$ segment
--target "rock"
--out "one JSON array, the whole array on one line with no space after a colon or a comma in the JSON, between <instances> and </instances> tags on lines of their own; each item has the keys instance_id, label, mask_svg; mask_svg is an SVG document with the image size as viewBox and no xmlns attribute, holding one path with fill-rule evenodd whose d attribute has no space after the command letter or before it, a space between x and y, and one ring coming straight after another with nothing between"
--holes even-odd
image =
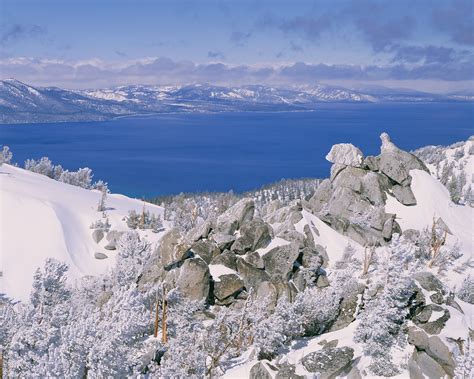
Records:
<instances>
[{"instance_id":1,"label":"rock","mask_svg":"<svg viewBox=\"0 0 474 379\"><path fill-rule=\"evenodd\" d=\"M254 201L249 198L244 198L227 210L217 218L217 230L221 233L231 235L243 224L252 220L254 213L255 208Z\"/></svg>"},{"instance_id":2,"label":"rock","mask_svg":"<svg viewBox=\"0 0 474 379\"><path fill-rule=\"evenodd\" d=\"M293 243L297 244L299 249L303 249L305 246L304 239L304 235L299 232L295 230L286 230L278 234L278 237L283 239L289 242L293 242Z\"/></svg>"},{"instance_id":3,"label":"rock","mask_svg":"<svg viewBox=\"0 0 474 379\"><path fill-rule=\"evenodd\" d=\"M252 367L250 371L249 379L273 379L273 372L277 371L278 370L267 361L259 361L253 366Z\"/></svg>"},{"instance_id":4,"label":"rock","mask_svg":"<svg viewBox=\"0 0 474 379\"><path fill-rule=\"evenodd\" d=\"M335 339L335 340L328 341L324 340L318 343L319 344L323 346L323 350L324 349L336 348L338 346L339 340Z\"/></svg>"},{"instance_id":5,"label":"rock","mask_svg":"<svg viewBox=\"0 0 474 379\"><path fill-rule=\"evenodd\" d=\"M220 264L225 266L231 269L236 271L237 269L236 262L236 258L235 254L231 253L231 252L227 250L225 251L219 255L213 258L211 262L212 265L218 265Z\"/></svg>"},{"instance_id":6,"label":"rock","mask_svg":"<svg viewBox=\"0 0 474 379\"><path fill-rule=\"evenodd\" d=\"M323 266L323 257L314 249L312 249L308 247L304 247L301 252L301 263L303 267L307 268L311 268L315 270L316 271Z\"/></svg>"},{"instance_id":7,"label":"rock","mask_svg":"<svg viewBox=\"0 0 474 379\"><path fill-rule=\"evenodd\" d=\"M357 167L361 167L363 160L363 155L361 151L356 147L351 144L344 143L340 144L333 145L330 151L326 156L326 159L330 162L343 165Z\"/></svg>"},{"instance_id":8,"label":"rock","mask_svg":"<svg viewBox=\"0 0 474 379\"><path fill-rule=\"evenodd\" d=\"M236 240L232 246L231 250L236 252L238 254L244 254L249 251L253 251L257 250L261 248L265 248L271 242L273 231L270 225L265 222L261 219L256 219L244 224L240 228L240 237Z\"/></svg>"},{"instance_id":9,"label":"rock","mask_svg":"<svg viewBox=\"0 0 474 379\"><path fill-rule=\"evenodd\" d=\"M93 238L94 242L99 243L104 237L104 233L103 231L99 229L95 229L92 233L92 240Z\"/></svg>"},{"instance_id":10,"label":"rock","mask_svg":"<svg viewBox=\"0 0 474 379\"><path fill-rule=\"evenodd\" d=\"M271 275L280 277L286 279L288 279L293 267L294 262L296 261L299 255L299 251L297 243L291 243L287 245L278 246L272 249L268 252L262 257L264 262L266 271Z\"/></svg>"},{"instance_id":11,"label":"rock","mask_svg":"<svg viewBox=\"0 0 474 379\"><path fill-rule=\"evenodd\" d=\"M451 231L447 225L441 217L436 221L437 226L440 230L444 231L448 234L452 235L452 233Z\"/></svg>"},{"instance_id":12,"label":"rock","mask_svg":"<svg viewBox=\"0 0 474 379\"><path fill-rule=\"evenodd\" d=\"M313 249L315 249L316 246L313 234L311 230L311 227L307 224L306 224L303 229L305 237L304 242L304 246ZM317 233L319 233L316 228L314 228Z\"/></svg>"},{"instance_id":13,"label":"rock","mask_svg":"<svg viewBox=\"0 0 474 379\"><path fill-rule=\"evenodd\" d=\"M443 314L437 319L433 321L422 323L416 324L428 333L431 334L438 334L442 331L450 317L450 313L448 309L443 309ZM434 306L433 304L432 307Z\"/></svg>"},{"instance_id":14,"label":"rock","mask_svg":"<svg viewBox=\"0 0 474 379\"><path fill-rule=\"evenodd\" d=\"M313 213L317 213L321 211L325 205L329 202L332 194L332 187L330 179L324 179L321 183L317 188L315 192L311 198L308 202L310 209Z\"/></svg>"},{"instance_id":15,"label":"rock","mask_svg":"<svg viewBox=\"0 0 474 379\"><path fill-rule=\"evenodd\" d=\"M213 227L213 222L212 220L208 220L198 225L189 231L188 236L189 239L194 242L204 238L207 238Z\"/></svg>"},{"instance_id":16,"label":"rock","mask_svg":"<svg viewBox=\"0 0 474 379\"><path fill-rule=\"evenodd\" d=\"M332 165L330 171L330 179L331 183L333 182L340 172L346 168L348 166L336 163Z\"/></svg>"},{"instance_id":17,"label":"rock","mask_svg":"<svg viewBox=\"0 0 474 379\"><path fill-rule=\"evenodd\" d=\"M385 222L382 230L382 234L383 238L387 241L391 240L394 227L395 223L393 215L392 217L389 217Z\"/></svg>"},{"instance_id":18,"label":"rock","mask_svg":"<svg viewBox=\"0 0 474 379\"><path fill-rule=\"evenodd\" d=\"M386 193L390 187L388 179L382 175L374 172L368 172L362 177L361 181L362 187L361 191L363 197L369 201L373 205L378 206L382 206L385 204L387 197Z\"/></svg>"},{"instance_id":19,"label":"rock","mask_svg":"<svg viewBox=\"0 0 474 379\"><path fill-rule=\"evenodd\" d=\"M392 192L395 197L398 201L404 205L408 206L412 206L417 204L417 203L416 199L410 187L406 186L394 185L392 188Z\"/></svg>"},{"instance_id":20,"label":"rock","mask_svg":"<svg viewBox=\"0 0 474 379\"><path fill-rule=\"evenodd\" d=\"M200 258L191 258L186 260L185 260L179 270L179 276L177 280L177 286L181 293L193 300L201 300L207 298L209 294L210 283L210 273L207 264Z\"/></svg>"},{"instance_id":21,"label":"rock","mask_svg":"<svg viewBox=\"0 0 474 379\"><path fill-rule=\"evenodd\" d=\"M264 215L268 215L271 214L275 212L279 209L283 207L283 203L280 200L276 199L277 200L273 200L263 206L262 210L262 214Z\"/></svg>"},{"instance_id":22,"label":"rock","mask_svg":"<svg viewBox=\"0 0 474 379\"><path fill-rule=\"evenodd\" d=\"M370 227L378 231L382 231L385 223L389 217L391 219L391 215L386 214L384 208L380 207L377 207L370 215L370 220L369 218L370 226Z\"/></svg>"},{"instance_id":23,"label":"rock","mask_svg":"<svg viewBox=\"0 0 474 379\"><path fill-rule=\"evenodd\" d=\"M444 286L440 280L435 277L432 273L424 271L425 272L418 272L414 274L414 278L420 285L424 290L429 291L429 292L434 291L443 295L445 295L446 291L444 290Z\"/></svg>"},{"instance_id":24,"label":"rock","mask_svg":"<svg viewBox=\"0 0 474 379\"><path fill-rule=\"evenodd\" d=\"M362 215L367 215L371 209L371 204L363 199L357 192L345 187L336 187L329 201L328 212L332 215L347 219L358 218Z\"/></svg>"},{"instance_id":25,"label":"rock","mask_svg":"<svg viewBox=\"0 0 474 379\"><path fill-rule=\"evenodd\" d=\"M336 187L341 187L348 188L358 193L362 193L362 178L365 176L366 172L364 169L353 167L348 166L341 171L335 178L332 183L333 188Z\"/></svg>"},{"instance_id":26,"label":"rock","mask_svg":"<svg viewBox=\"0 0 474 379\"><path fill-rule=\"evenodd\" d=\"M340 304L340 308L339 313L335 321L333 322L328 331L331 332L342 329L352 323L355 319L359 296L363 294L365 286L361 284L354 288L353 290L343 294L343 298Z\"/></svg>"},{"instance_id":27,"label":"rock","mask_svg":"<svg viewBox=\"0 0 474 379\"><path fill-rule=\"evenodd\" d=\"M173 228L164 234L157 249L157 253L161 258L161 263L162 267L168 267L173 265L181 261L190 256L189 248L189 244L184 240L181 234L177 228Z\"/></svg>"},{"instance_id":28,"label":"rock","mask_svg":"<svg viewBox=\"0 0 474 379\"><path fill-rule=\"evenodd\" d=\"M296 371L296 369L295 365L290 364L286 362L278 367L279 369L275 376L275 379L305 379L305 376L297 375L295 371Z\"/></svg>"},{"instance_id":29,"label":"rock","mask_svg":"<svg viewBox=\"0 0 474 379\"><path fill-rule=\"evenodd\" d=\"M277 305L277 301L281 298L283 298L290 302L294 300L297 292L295 288L286 281L282 280L278 278L272 278L271 280L260 283L257 289L256 293L258 298L263 299L268 299L270 303L268 307L273 308Z\"/></svg>"},{"instance_id":30,"label":"rock","mask_svg":"<svg viewBox=\"0 0 474 379\"><path fill-rule=\"evenodd\" d=\"M220 250L216 244L209 240L199 240L192 244L190 249L194 254L199 256L208 264L210 264L213 258L214 258L220 254Z\"/></svg>"},{"instance_id":31,"label":"rock","mask_svg":"<svg viewBox=\"0 0 474 379\"><path fill-rule=\"evenodd\" d=\"M320 373L320 379L323 379L335 377L341 372L349 367L354 355L354 350L349 347L343 347L339 348L330 348L310 353L304 357L301 361L306 370L312 373Z\"/></svg>"},{"instance_id":32,"label":"rock","mask_svg":"<svg viewBox=\"0 0 474 379\"><path fill-rule=\"evenodd\" d=\"M440 379L446 377L446 373L440 365L424 351L417 351L415 350L408 364L409 368L410 378L421 378Z\"/></svg>"},{"instance_id":33,"label":"rock","mask_svg":"<svg viewBox=\"0 0 474 379\"><path fill-rule=\"evenodd\" d=\"M452 354L447 347L438 336L433 336L429 338L429 346L426 351L428 355L437 361L443 368L446 373L450 376L454 376L455 362L453 359Z\"/></svg>"},{"instance_id":34,"label":"rock","mask_svg":"<svg viewBox=\"0 0 474 379\"><path fill-rule=\"evenodd\" d=\"M418 328L411 326L408 329L408 342L413 345L417 347L418 350L425 350L428 348L429 344L429 338L427 334L422 330Z\"/></svg>"},{"instance_id":35,"label":"rock","mask_svg":"<svg viewBox=\"0 0 474 379\"><path fill-rule=\"evenodd\" d=\"M214 240L220 250L223 251L231 247L234 242L236 238L232 235L220 233L215 233L217 234L212 234L211 238Z\"/></svg>"},{"instance_id":36,"label":"rock","mask_svg":"<svg viewBox=\"0 0 474 379\"><path fill-rule=\"evenodd\" d=\"M225 274L220 276L219 277L219 281L214 281L214 295L218 300L222 301L227 298L238 293L244 288L244 284L242 280L235 274Z\"/></svg>"},{"instance_id":37,"label":"rock","mask_svg":"<svg viewBox=\"0 0 474 379\"><path fill-rule=\"evenodd\" d=\"M428 306L419 307L416 311L415 316L413 320L416 324L420 323L424 323L428 322L431 317L432 312L432 308L429 304Z\"/></svg>"},{"instance_id":38,"label":"rock","mask_svg":"<svg viewBox=\"0 0 474 379\"><path fill-rule=\"evenodd\" d=\"M110 241L109 243L104 246L104 249L111 251L116 250L116 243L114 241Z\"/></svg>"},{"instance_id":39,"label":"rock","mask_svg":"<svg viewBox=\"0 0 474 379\"><path fill-rule=\"evenodd\" d=\"M379 165L378 158L373 156L367 156L364 160L363 165L366 167L370 170L376 172L374 171L379 171Z\"/></svg>"},{"instance_id":40,"label":"rock","mask_svg":"<svg viewBox=\"0 0 474 379\"><path fill-rule=\"evenodd\" d=\"M413 242L414 243L418 240L420 236L420 232L418 230L412 229L407 229L403 231L402 236L409 241Z\"/></svg>"},{"instance_id":41,"label":"rock","mask_svg":"<svg viewBox=\"0 0 474 379\"><path fill-rule=\"evenodd\" d=\"M411 178L409 174L410 170L415 169L423 170L429 173L429 171L421 160L412 154L401 150L392 143L388 134L384 133L380 136L382 141L381 153L379 157L379 170L395 182L403 186L411 185Z\"/></svg>"},{"instance_id":42,"label":"rock","mask_svg":"<svg viewBox=\"0 0 474 379\"><path fill-rule=\"evenodd\" d=\"M247 262L252 265L259 269L263 269L264 267L264 262L262 258L259 253L254 251L255 252L249 252L246 256L245 258L246 262Z\"/></svg>"},{"instance_id":43,"label":"rock","mask_svg":"<svg viewBox=\"0 0 474 379\"><path fill-rule=\"evenodd\" d=\"M246 289L248 290L252 288L256 289L262 282L270 280L270 277L266 271L257 268L251 265L241 258L236 258L236 265L237 271L243 280Z\"/></svg>"},{"instance_id":44,"label":"rock","mask_svg":"<svg viewBox=\"0 0 474 379\"><path fill-rule=\"evenodd\" d=\"M94 255L95 258L100 260L105 259L109 258L108 257L106 254L99 252L95 252Z\"/></svg>"},{"instance_id":45,"label":"rock","mask_svg":"<svg viewBox=\"0 0 474 379\"><path fill-rule=\"evenodd\" d=\"M319 275L317 278L316 285L318 288L322 288L327 287L330 285L329 281L326 275Z\"/></svg>"}]
</instances>

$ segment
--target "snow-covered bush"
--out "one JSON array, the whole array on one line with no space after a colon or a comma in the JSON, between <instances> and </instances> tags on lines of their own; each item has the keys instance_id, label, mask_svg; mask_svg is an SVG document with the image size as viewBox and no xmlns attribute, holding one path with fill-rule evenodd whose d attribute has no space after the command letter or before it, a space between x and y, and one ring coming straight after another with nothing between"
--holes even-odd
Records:
<instances>
[{"instance_id":1,"label":"snow-covered bush","mask_svg":"<svg viewBox=\"0 0 474 379\"><path fill-rule=\"evenodd\" d=\"M3 146L2 149L0 156L0 165L4 163L9 164L10 164L13 157L13 155L8 146Z\"/></svg>"},{"instance_id":2,"label":"snow-covered bush","mask_svg":"<svg viewBox=\"0 0 474 379\"><path fill-rule=\"evenodd\" d=\"M472 278L469 274L469 276L465 278L457 294L458 297L462 300L471 304L474 304L474 278Z\"/></svg>"},{"instance_id":3,"label":"snow-covered bush","mask_svg":"<svg viewBox=\"0 0 474 379\"><path fill-rule=\"evenodd\" d=\"M363 344L364 355L370 356L372 360L369 368L374 375L391 376L396 375L399 371L397 367L392 361L392 349L402 341L399 337L409 311L409 307L415 288L411 277L412 269L407 263L413 260L413 249L408 245L404 244L402 240L396 238L387 259L379 260L377 277L374 273L368 289L364 292L363 310L358 316L359 323L354 336L354 340Z\"/></svg>"},{"instance_id":4,"label":"snow-covered bush","mask_svg":"<svg viewBox=\"0 0 474 379\"><path fill-rule=\"evenodd\" d=\"M86 189L91 188L92 179L93 175L91 169L86 167L87 168L81 168L75 172L71 172L67 170L63 171L59 178L59 181L68 184L80 187Z\"/></svg>"},{"instance_id":5,"label":"snow-covered bush","mask_svg":"<svg viewBox=\"0 0 474 379\"><path fill-rule=\"evenodd\" d=\"M59 165L57 166L53 165L52 161L47 157L42 157L37 161L33 159L28 159L25 161L24 168L32 172L47 176L56 180L59 179L63 171L62 167Z\"/></svg>"},{"instance_id":6,"label":"snow-covered bush","mask_svg":"<svg viewBox=\"0 0 474 379\"><path fill-rule=\"evenodd\" d=\"M102 219L97 220L90 225L90 229L94 229L100 230L104 232L108 232L110 230L111 226L111 225L108 218L106 218L105 221L101 220Z\"/></svg>"},{"instance_id":7,"label":"snow-covered bush","mask_svg":"<svg viewBox=\"0 0 474 379\"><path fill-rule=\"evenodd\" d=\"M127 225L130 229L138 229L142 230L149 229L156 233L163 230L163 223L161 219L161 215L157 216L144 209L140 215L134 210L129 211L128 215L125 220Z\"/></svg>"}]
</instances>

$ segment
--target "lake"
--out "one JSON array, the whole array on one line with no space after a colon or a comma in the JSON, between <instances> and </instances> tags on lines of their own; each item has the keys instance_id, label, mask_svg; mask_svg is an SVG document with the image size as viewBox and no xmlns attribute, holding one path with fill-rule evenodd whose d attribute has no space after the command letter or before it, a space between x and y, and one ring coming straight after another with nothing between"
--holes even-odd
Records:
<instances>
[{"instance_id":1,"label":"lake","mask_svg":"<svg viewBox=\"0 0 474 379\"><path fill-rule=\"evenodd\" d=\"M380 145L379 134L384 131L388 132L398 147L408 150L431 144L449 144L465 139L474 133L474 105L464 103L426 104L328 104L313 112L188 114L174 114L116 119L112 121L48 124L0 125L0 144L9 145L14 155L14 160L22 165L25 159L46 156L65 168L74 169L87 166L93 169L95 180L102 179L108 182L112 191L138 197L149 197L157 195L201 191L246 191L283 178L328 177L330 165L324 158L334 143L350 142L361 148L365 155L378 154Z\"/></svg>"}]
</instances>

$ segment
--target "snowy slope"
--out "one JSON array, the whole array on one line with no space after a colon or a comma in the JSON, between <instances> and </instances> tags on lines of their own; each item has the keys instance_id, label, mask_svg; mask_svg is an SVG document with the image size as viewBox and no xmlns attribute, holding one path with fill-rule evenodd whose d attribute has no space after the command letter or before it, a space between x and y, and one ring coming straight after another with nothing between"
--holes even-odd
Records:
<instances>
[{"instance_id":1,"label":"snowy slope","mask_svg":"<svg viewBox=\"0 0 474 379\"><path fill-rule=\"evenodd\" d=\"M9 296L24 300L28 297L35 268L42 266L47 257L55 258L67 263L70 268L69 275L72 280L85 275L102 273L113 264L116 251L108 251L103 248L107 242L105 238L97 245L92 238L92 231L89 227L92 223L102 217L102 213L97 211L97 205L101 196L99 192L80 188L53 180L45 176L33 173L19 168L4 164L0 168L0 270L3 274L0 278L0 293L4 292ZM109 195L106 202L107 214L113 230L122 231L128 230L123 218L129 210L142 211L144 205L140 200L131 199L121 195ZM162 233L157 234L147 231L141 233L151 242L158 240ZM157 215L162 213L162 208L147 203L146 209ZM94 258L95 251L106 254L109 258L101 260Z\"/></svg>"},{"instance_id":2,"label":"snowy slope","mask_svg":"<svg viewBox=\"0 0 474 379\"><path fill-rule=\"evenodd\" d=\"M448 236L448 242L458 242L461 246L463 253L471 252L471 256L474 250L474 208L467 206L462 206L454 204L451 200L448 190L436 179L423 171L417 170L413 170L409 173L412 177L412 182L411 187L417 201L417 206L405 206L400 203L393 197L388 197L387 203L385 208L387 213L395 213L402 230L413 229L421 230L432 225L434 216L437 220L440 216L453 234Z\"/></svg>"}]
</instances>

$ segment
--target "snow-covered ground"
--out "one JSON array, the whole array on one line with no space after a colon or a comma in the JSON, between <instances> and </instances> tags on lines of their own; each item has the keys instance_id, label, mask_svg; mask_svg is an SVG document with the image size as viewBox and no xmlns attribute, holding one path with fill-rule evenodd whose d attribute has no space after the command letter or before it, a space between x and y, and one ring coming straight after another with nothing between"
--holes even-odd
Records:
<instances>
[{"instance_id":1,"label":"snow-covered ground","mask_svg":"<svg viewBox=\"0 0 474 379\"><path fill-rule=\"evenodd\" d=\"M84 275L94 275L105 271L114 263L116 252L103 249L107 242L105 237L98 245L92 238L91 224L102 218L102 212L97 212L97 206L101 196L101 192L84 189L59 182L42 175L4 164L0 168L0 292L21 300L26 300L30 292L34 271L43 265L46 258L55 258L69 264L69 276L72 281ZM112 230L123 231L128 230L124 218L131 209L141 214L144 202L119 195L109 194L106 201L107 213ZM149 231L139 232L150 242L156 242L163 233L156 234ZM147 203L145 209L157 215L162 213L164 209ZM100 260L94 257L95 252L105 253L109 258Z\"/></svg>"}]
</instances>

